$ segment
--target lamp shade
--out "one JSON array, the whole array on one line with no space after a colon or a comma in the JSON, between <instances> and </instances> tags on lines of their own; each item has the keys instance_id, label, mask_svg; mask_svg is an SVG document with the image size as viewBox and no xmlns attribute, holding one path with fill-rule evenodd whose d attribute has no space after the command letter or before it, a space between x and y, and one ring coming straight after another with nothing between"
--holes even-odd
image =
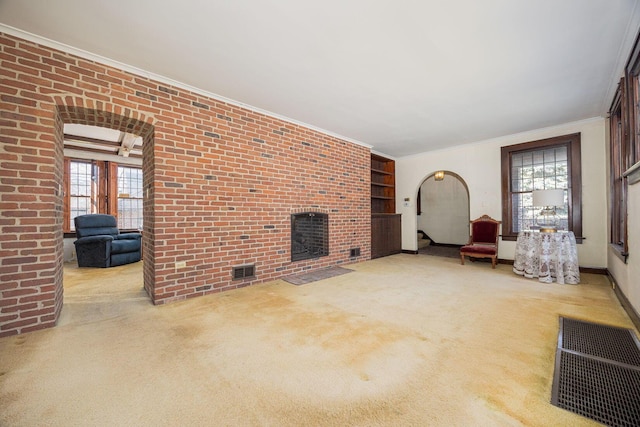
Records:
<instances>
[{"instance_id":1,"label":"lamp shade","mask_svg":"<svg viewBox=\"0 0 640 427\"><path fill-rule=\"evenodd\" d=\"M564 189L548 189L546 190L534 190L532 194L533 198L532 203L533 207L564 206Z\"/></svg>"}]
</instances>

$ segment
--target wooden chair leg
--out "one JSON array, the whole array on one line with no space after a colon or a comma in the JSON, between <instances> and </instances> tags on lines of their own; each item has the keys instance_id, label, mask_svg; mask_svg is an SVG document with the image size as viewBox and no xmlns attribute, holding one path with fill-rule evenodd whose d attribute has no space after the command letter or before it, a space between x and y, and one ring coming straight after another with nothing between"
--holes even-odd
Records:
<instances>
[{"instance_id":1,"label":"wooden chair leg","mask_svg":"<svg viewBox=\"0 0 640 427\"><path fill-rule=\"evenodd\" d=\"M464 264L465 259L464 261L464 255L462 254L460 254L461 260L461 265L465 265Z\"/></svg>"}]
</instances>

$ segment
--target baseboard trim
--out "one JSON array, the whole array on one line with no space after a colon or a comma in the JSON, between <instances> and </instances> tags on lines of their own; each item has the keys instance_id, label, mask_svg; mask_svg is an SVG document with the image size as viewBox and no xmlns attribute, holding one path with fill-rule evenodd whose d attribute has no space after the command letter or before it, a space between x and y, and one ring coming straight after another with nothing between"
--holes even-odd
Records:
<instances>
[{"instance_id":1,"label":"baseboard trim","mask_svg":"<svg viewBox=\"0 0 640 427\"><path fill-rule=\"evenodd\" d=\"M617 282L610 272L607 271L607 276L611 281L613 285L613 290L621 305L630 318L637 330L640 330L640 313L636 312L634 308L630 302L619 287Z\"/></svg>"},{"instance_id":2,"label":"baseboard trim","mask_svg":"<svg viewBox=\"0 0 640 427\"><path fill-rule=\"evenodd\" d=\"M579 267L579 271L582 273L592 274L609 275L608 270L605 268L583 267ZM497 262L498 264L513 265L515 260L498 258ZM402 250L402 253L413 254L418 254L418 250ZM458 245L437 244L433 246L457 247Z\"/></svg>"},{"instance_id":3,"label":"baseboard trim","mask_svg":"<svg viewBox=\"0 0 640 427\"><path fill-rule=\"evenodd\" d=\"M602 268L584 267L579 267L579 271L582 273L608 275L608 272L606 268Z\"/></svg>"},{"instance_id":4,"label":"baseboard trim","mask_svg":"<svg viewBox=\"0 0 640 427\"><path fill-rule=\"evenodd\" d=\"M430 246L444 247L456 248L460 248L465 245L455 244L436 243L432 241L430 244Z\"/></svg>"}]
</instances>

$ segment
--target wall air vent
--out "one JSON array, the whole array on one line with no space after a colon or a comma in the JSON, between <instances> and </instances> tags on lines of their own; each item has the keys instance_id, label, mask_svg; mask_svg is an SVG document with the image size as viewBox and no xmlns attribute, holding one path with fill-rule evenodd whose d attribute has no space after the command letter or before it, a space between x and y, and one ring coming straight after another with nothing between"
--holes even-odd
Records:
<instances>
[{"instance_id":1,"label":"wall air vent","mask_svg":"<svg viewBox=\"0 0 640 427\"><path fill-rule=\"evenodd\" d=\"M233 280L237 280L246 278L255 277L255 265L251 264L253 265L245 265L233 267Z\"/></svg>"}]
</instances>

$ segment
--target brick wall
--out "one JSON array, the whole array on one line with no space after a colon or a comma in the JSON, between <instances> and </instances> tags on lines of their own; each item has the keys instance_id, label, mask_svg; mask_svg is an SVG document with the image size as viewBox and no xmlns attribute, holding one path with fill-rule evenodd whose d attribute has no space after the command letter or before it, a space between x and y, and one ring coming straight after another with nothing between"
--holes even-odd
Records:
<instances>
[{"instance_id":1,"label":"brick wall","mask_svg":"<svg viewBox=\"0 0 640 427\"><path fill-rule=\"evenodd\" d=\"M0 131L0 337L54 326L63 303L62 234L62 123L76 123L103 126L143 135L144 205L144 286L155 305L275 279L286 275L370 258L369 149L310 129L26 41L0 33ZM329 213L330 256L291 263L290 258L290 214L310 210ZM256 277L232 281L232 267L245 264L256 264ZM349 258L349 248L361 247L360 258ZM184 262L187 267L176 269L175 262Z\"/></svg>"}]
</instances>

